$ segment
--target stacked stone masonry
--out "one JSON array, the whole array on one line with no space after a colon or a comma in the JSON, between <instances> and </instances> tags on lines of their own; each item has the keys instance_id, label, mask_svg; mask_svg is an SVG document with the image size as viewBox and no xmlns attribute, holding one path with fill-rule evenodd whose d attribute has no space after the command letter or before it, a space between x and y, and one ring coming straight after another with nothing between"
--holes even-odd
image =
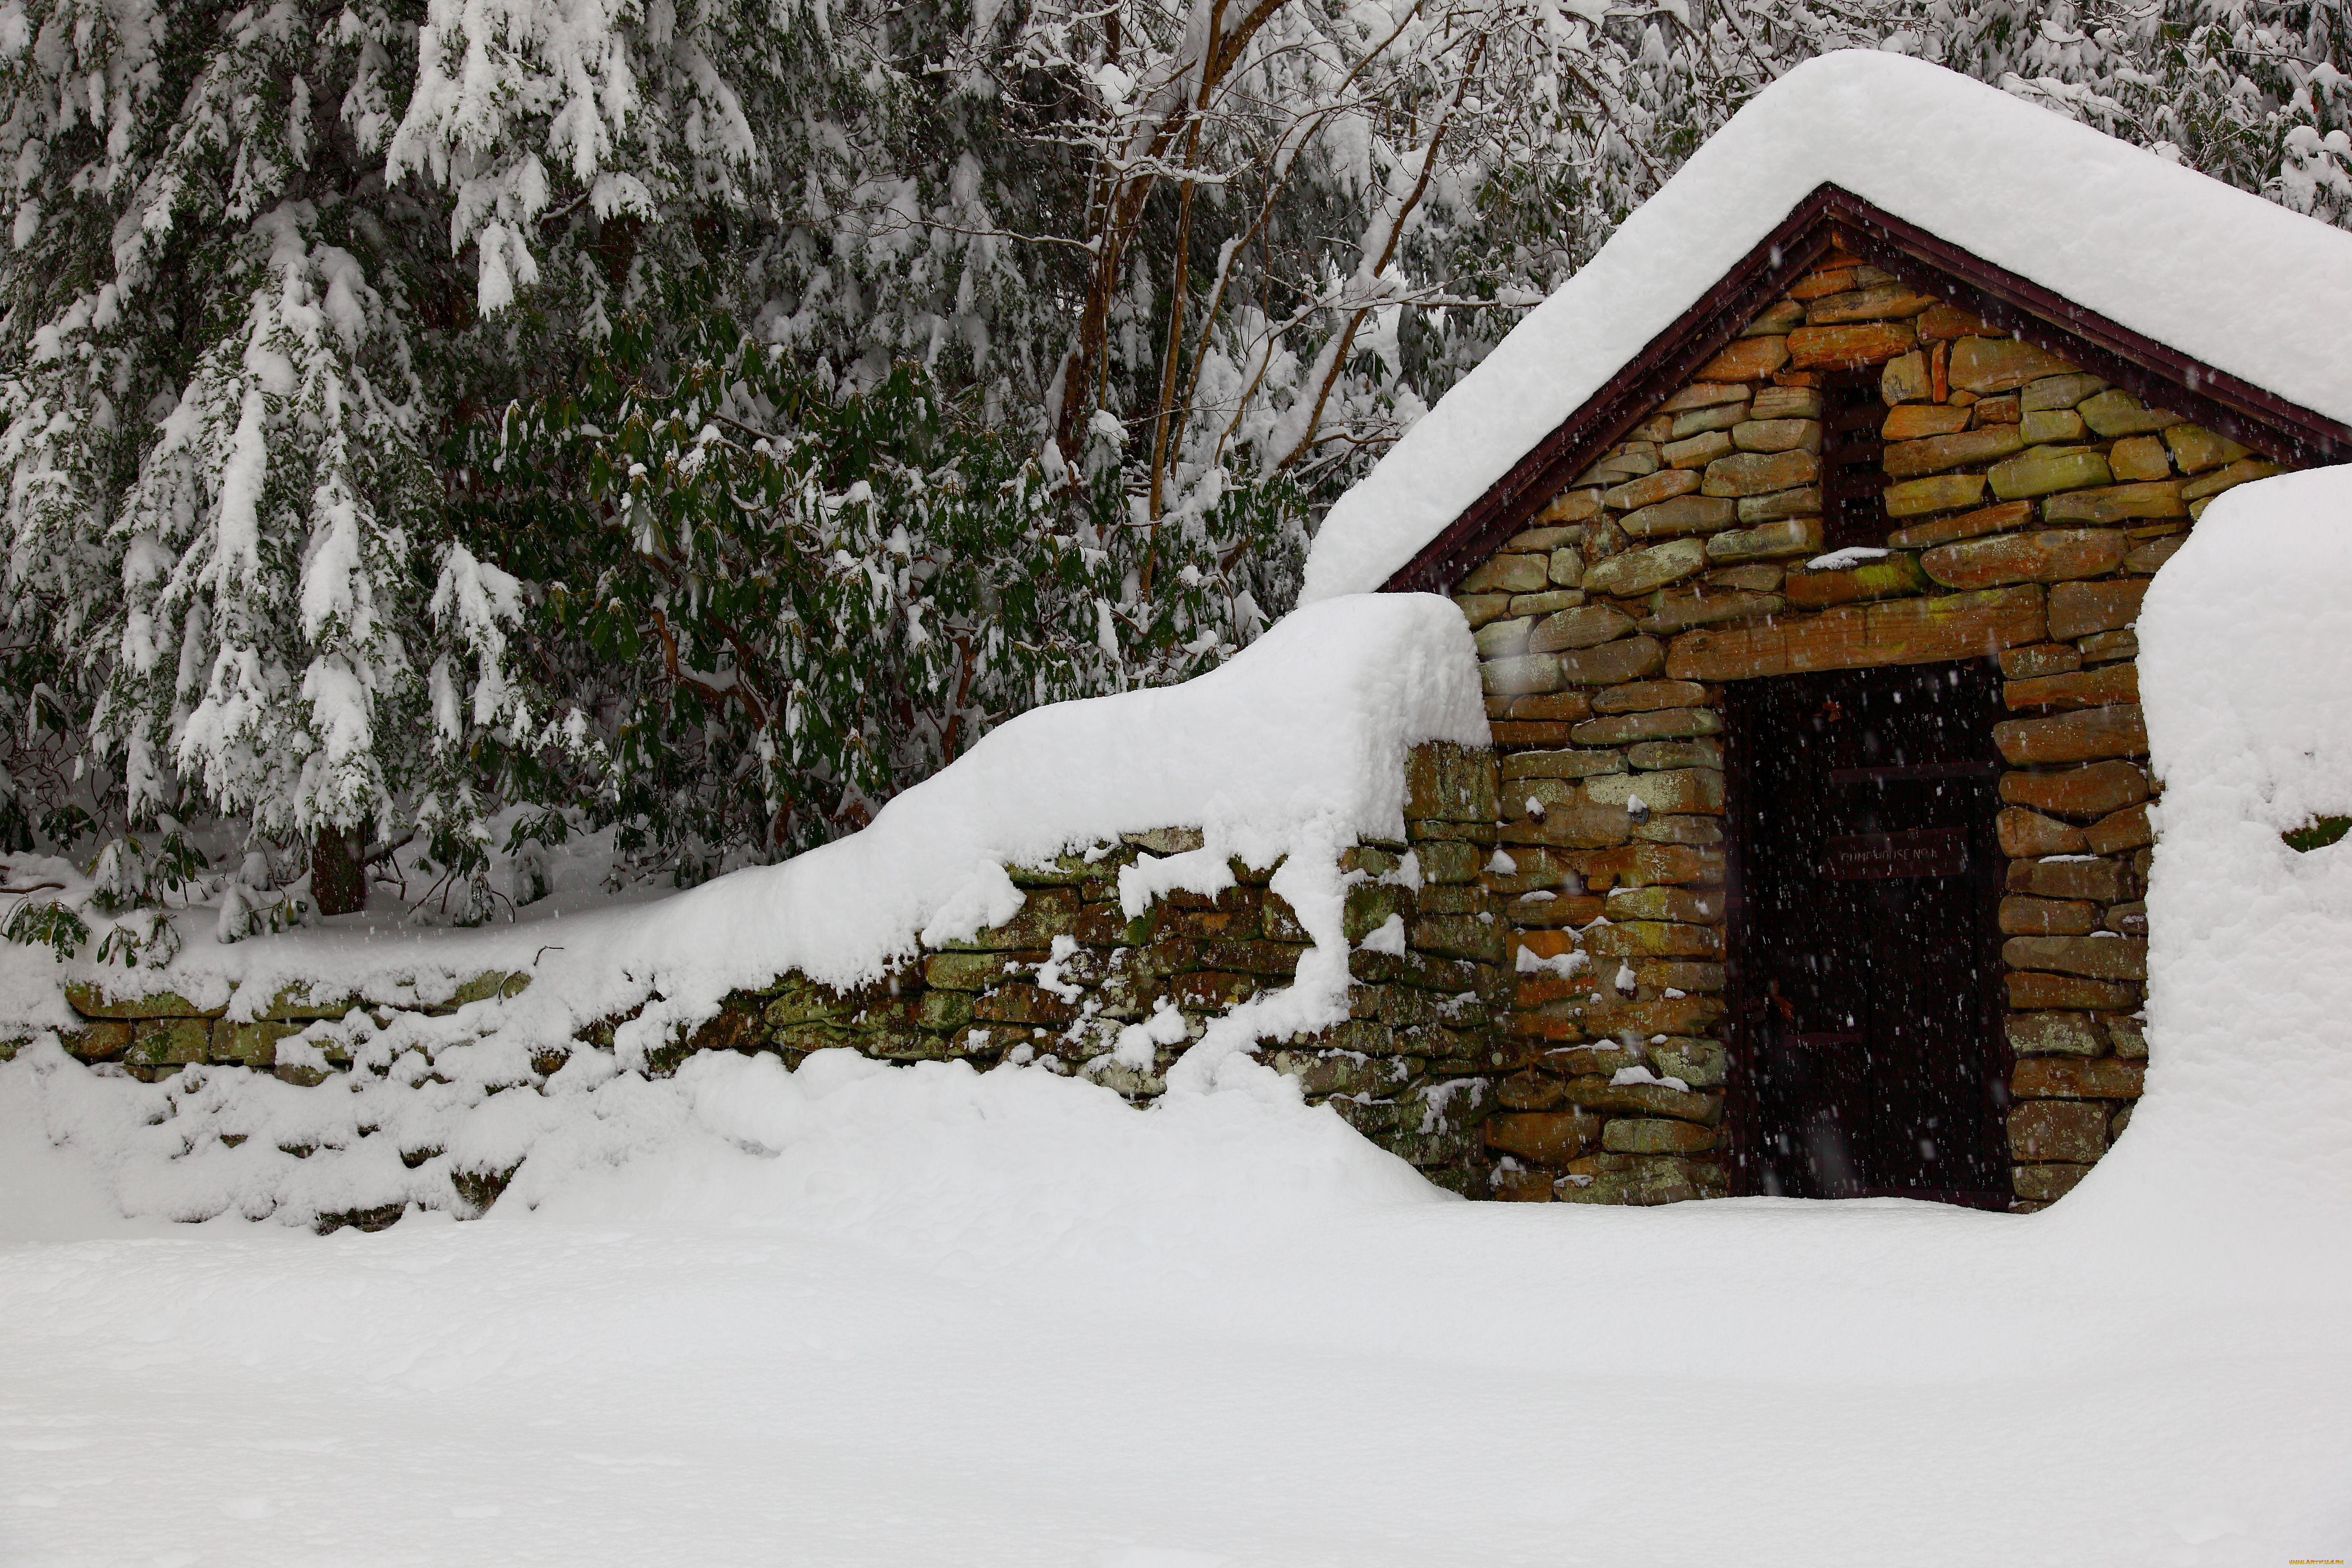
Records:
<instances>
[{"instance_id":1,"label":"stacked stone masonry","mask_svg":"<svg viewBox=\"0 0 2352 1568\"><path fill-rule=\"evenodd\" d=\"M1500 851L1481 880L1507 906L1516 991L1497 1046L1515 1066L1485 1132L1498 1196L1646 1202L1727 1191L1717 1133L1726 1074L1723 683L1806 671L1997 657L2011 719L1996 727L2007 893L2000 908L2013 1068L2007 1128L2016 1209L2037 1208L2070 1190L2125 1128L2141 1087L2150 796L2132 631L2145 588L2215 494L2280 469L2246 447L2154 406L1835 249L1454 589L1475 638L1500 765ZM1887 531L1877 548L1822 560L1823 383L1833 374L1875 370ZM1627 1066L1687 1087L1612 1083Z\"/></svg>"},{"instance_id":2,"label":"stacked stone masonry","mask_svg":"<svg viewBox=\"0 0 2352 1568\"><path fill-rule=\"evenodd\" d=\"M207 1007L173 992L121 995L112 988L77 983L67 987L67 1000L78 1017L77 1026L60 1034L65 1049L85 1062L112 1064L150 1083L174 1075L189 1066L235 1066L271 1071L293 1083L317 1083L324 1076L313 1068L278 1065L278 1043L303 1034L316 1022L343 1019L353 1007L364 1007L384 1021L399 1012L445 1017L473 1003L520 994L531 982L529 973L489 971L458 984L445 995L413 994L382 1002L364 1002L349 994L317 993L301 984L286 987L248 1019L231 1020L226 1003ZM331 1067L348 1067L349 1058L341 1045L329 1039L320 1052ZM0 1059L11 1058L22 1041L0 1041Z\"/></svg>"},{"instance_id":3,"label":"stacked stone masonry","mask_svg":"<svg viewBox=\"0 0 2352 1568\"><path fill-rule=\"evenodd\" d=\"M1185 853L1202 843L1196 827L1148 832L1011 873L1025 901L1011 921L912 958L867 986L842 993L792 972L761 989L729 994L717 1015L653 1055L648 1068L662 1076L697 1050L777 1051L793 1068L814 1051L840 1047L891 1062L963 1061L983 1068L1009 1059L1091 1077L1140 1103L1162 1092L1167 1070L1213 1018L1263 989L1288 985L1311 940L1287 902L1268 886L1278 868L1232 864L1234 885L1214 897L1175 891L1130 920L1118 900L1118 873L1140 855ZM1342 858L1352 980L1349 1018L1319 1033L1265 1044L1265 1059L1439 1184L1473 1195L1486 1191L1478 1132L1511 1066L1496 1048L1493 1019L1513 1003L1500 898L1482 879L1496 837L1496 773L1490 752L1431 742L1408 756L1406 839L1356 845ZM362 1006L382 1025L402 1010L447 1016L470 1002L520 994L530 976L490 972L438 998L385 1001L288 989L246 1023L168 993L121 1000L85 984L68 990L81 1024L61 1038L84 1061L115 1064L149 1081L205 1066L253 1068L309 1084L324 1079L316 1068L278 1065L278 1042ZM1160 1047L1149 1070L1113 1060L1119 1030L1171 1007L1182 1018L1185 1038ZM512 1174L511 1171L461 1173L470 1203L486 1207ZM536 1079L561 1069L568 1052L551 1048L530 1063ZM583 1031L584 1043L609 1047L622 1016ZM396 1214L328 1216L326 1224L389 1225ZM330 1068L352 1071L350 1056L325 1041Z\"/></svg>"}]
</instances>

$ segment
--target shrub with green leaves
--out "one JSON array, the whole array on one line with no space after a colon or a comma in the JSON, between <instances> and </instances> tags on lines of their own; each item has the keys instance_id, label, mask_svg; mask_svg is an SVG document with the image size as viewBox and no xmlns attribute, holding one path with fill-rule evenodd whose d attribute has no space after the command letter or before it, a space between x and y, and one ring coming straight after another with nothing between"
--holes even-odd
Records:
<instances>
[{"instance_id":1,"label":"shrub with green leaves","mask_svg":"<svg viewBox=\"0 0 2352 1568\"><path fill-rule=\"evenodd\" d=\"M982 423L917 364L899 364L867 389L850 390L750 337L727 312L677 309L695 327L673 339L652 314L622 320L576 393L518 405L471 444L459 467L466 533L505 542L504 569L536 586L508 667L572 701L556 737L503 748L495 761L503 794L551 803L589 798L594 820L622 824L621 847L657 857L692 881L731 861L788 855L863 824L888 797L946 764L1002 720L1035 704L1179 679L1215 666L1294 597L1306 544L1303 500L1286 481L1201 485L1188 507L1146 521L1124 487L1118 425L1105 419L1076 462ZM521 832L555 826L543 814Z\"/></svg>"}]
</instances>

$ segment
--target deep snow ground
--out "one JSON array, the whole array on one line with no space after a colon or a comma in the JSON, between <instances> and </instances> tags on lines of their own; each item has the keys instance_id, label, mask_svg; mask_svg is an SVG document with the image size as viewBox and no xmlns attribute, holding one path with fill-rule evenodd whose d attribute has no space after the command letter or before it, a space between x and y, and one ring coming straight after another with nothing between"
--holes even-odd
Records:
<instances>
[{"instance_id":1,"label":"deep snow ground","mask_svg":"<svg viewBox=\"0 0 2352 1568\"><path fill-rule=\"evenodd\" d=\"M322 1238L241 1222L131 1230L68 1199L82 1178L70 1155L13 1138L0 1215L91 1238L0 1247L0 1558L10 1563L530 1563L1096 1565L1561 1563L2267 1564L2345 1554L2352 1538L2352 1360L2341 1246L2287 1256L2272 1227L2188 1223L2167 1239L2122 1224L2121 1152L2058 1209L2022 1218L1899 1204L1728 1203L1648 1212L1466 1205L1434 1195L1327 1114L1232 1094L1139 1116L1100 1089L1041 1074L920 1068L825 1085L826 1131L767 1159L711 1138L686 1139L617 1173L583 1173L541 1209ZM706 1106L737 1137L769 1113L783 1074L744 1070Z\"/></svg>"},{"instance_id":2,"label":"deep snow ground","mask_svg":"<svg viewBox=\"0 0 2352 1568\"><path fill-rule=\"evenodd\" d=\"M2016 1217L1907 1204L1735 1201L1643 1212L1447 1200L1247 1058L1146 1111L1042 1069L892 1068L823 1052L789 1076L772 1058L699 1056L663 1084L622 1070L559 1103L504 1201L479 1223L415 1215L383 1234L328 1237L227 1218L185 1227L120 1216L217 1152L147 1123L164 1089L92 1075L47 1043L0 1067L0 1564L620 1563L1173 1568L1493 1564L2264 1565L2352 1558L2352 840L2298 854L2281 833L2352 805L2352 469L2263 480L2221 498L2150 590L2140 625L2146 715L2164 791L2151 883L2147 1090L2118 1145L2052 1210ZM768 879L699 901L754 912Z\"/></svg>"}]
</instances>

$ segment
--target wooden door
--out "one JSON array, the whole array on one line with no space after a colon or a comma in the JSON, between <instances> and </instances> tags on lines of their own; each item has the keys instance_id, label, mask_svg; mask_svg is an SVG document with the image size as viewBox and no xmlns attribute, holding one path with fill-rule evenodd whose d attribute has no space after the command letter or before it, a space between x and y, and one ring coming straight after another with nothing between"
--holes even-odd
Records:
<instances>
[{"instance_id":1,"label":"wooden door","mask_svg":"<svg viewBox=\"0 0 2352 1568\"><path fill-rule=\"evenodd\" d=\"M1738 683L1727 689L1733 839L1730 909L1735 1026L1732 1121L1735 1190L1811 1197L1904 1195L2004 1207L2009 1194L2003 1128L2008 1061L2000 1026L1997 911L2002 869L1993 832L1998 767L1990 731L2000 716L1998 677L1982 663L1832 672Z\"/></svg>"}]
</instances>

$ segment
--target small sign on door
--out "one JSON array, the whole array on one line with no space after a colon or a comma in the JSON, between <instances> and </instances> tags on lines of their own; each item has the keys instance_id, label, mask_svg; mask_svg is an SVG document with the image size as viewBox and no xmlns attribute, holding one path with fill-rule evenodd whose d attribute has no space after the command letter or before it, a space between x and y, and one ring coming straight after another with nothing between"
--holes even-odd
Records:
<instances>
[{"instance_id":1,"label":"small sign on door","mask_svg":"<svg viewBox=\"0 0 2352 1568\"><path fill-rule=\"evenodd\" d=\"M1968 865L1967 828L1956 826L1884 833L1829 837L1821 874L1826 879L1841 880L1913 879L1954 876L1966 871Z\"/></svg>"}]
</instances>

